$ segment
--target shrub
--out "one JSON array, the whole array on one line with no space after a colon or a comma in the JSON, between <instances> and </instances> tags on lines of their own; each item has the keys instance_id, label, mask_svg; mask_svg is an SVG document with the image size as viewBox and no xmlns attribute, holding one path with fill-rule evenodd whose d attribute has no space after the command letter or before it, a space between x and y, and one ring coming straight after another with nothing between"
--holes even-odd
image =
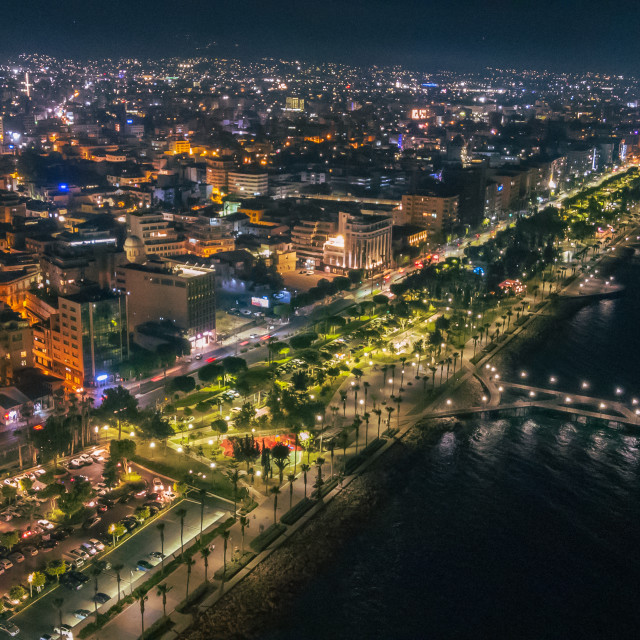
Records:
<instances>
[{"instance_id":1,"label":"shrub","mask_svg":"<svg viewBox=\"0 0 640 640\"><path fill-rule=\"evenodd\" d=\"M274 523L255 538L250 544L251 548L258 553L262 551L274 541L286 530L286 526L278 523Z\"/></svg>"}]
</instances>

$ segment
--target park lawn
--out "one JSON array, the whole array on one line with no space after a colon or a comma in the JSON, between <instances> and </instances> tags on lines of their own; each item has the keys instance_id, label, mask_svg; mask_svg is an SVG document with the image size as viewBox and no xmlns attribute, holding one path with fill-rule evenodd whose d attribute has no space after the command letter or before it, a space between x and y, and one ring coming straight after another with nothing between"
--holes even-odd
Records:
<instances>
[{"instance_id":1,"label":"park lawn","mask_svg":"<svg viewBox=\"0 0 640 640\"><path fill-rule=\"evenodd\" d=\"M184 454L180 454L168 447L158 447L153 451L148 444L138 445L136 454L132 461L159 473L180 481L186 481L190 484L194 484L199 488L204 488L228 499L233 499L233 486L227 477L218 469L211 469L209 465ZM201 478L204 474L206 479Z\"/></svg>"},{"instance_id":2,"label":"park lawn","mask_svg":"<svg viewBox=\"0 0 640 640\"><path fill-rule=\"evenodd\" d=\"M174 401L173 404L177 409L194 406L200 402L209 400L220 394L226 387L211 386L203 389Z\"/></svg>"}]
</instances>

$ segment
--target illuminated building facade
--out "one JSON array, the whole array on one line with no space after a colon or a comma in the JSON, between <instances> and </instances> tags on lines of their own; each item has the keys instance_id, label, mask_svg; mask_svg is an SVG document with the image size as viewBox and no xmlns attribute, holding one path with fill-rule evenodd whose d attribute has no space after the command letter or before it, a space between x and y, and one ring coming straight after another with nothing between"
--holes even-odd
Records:
<instances>
[{"instance_id":1,"label":"illuminated building facade","mask_svg":"<svg viewBox=\"0 0 640 640\"><path fill-rule=\"evenodd\" d=\"M392 218L388 216L357 213L340 212L338 220L338 234L327 239L323 248L323 263L332 271L356 269L362 269L366 271L383 269L389 264L392 253L391 249L392 237Z\"/></svg>"}]
</instances>

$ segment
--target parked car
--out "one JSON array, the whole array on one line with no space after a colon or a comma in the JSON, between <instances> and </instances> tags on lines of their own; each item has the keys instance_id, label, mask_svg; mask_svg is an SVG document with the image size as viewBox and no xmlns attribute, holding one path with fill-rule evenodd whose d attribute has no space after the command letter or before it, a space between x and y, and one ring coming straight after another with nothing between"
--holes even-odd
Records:
<instances>
[{"instance_id":1,"label":"parked car","mask_svg":"<svg viewBox=\"0 0 640 640\"><path fill-rule=\"evenodd\" d=\"M81 544L81 549L88 553L92 556L97 554L98 550L95 548L89 543L85 543L87 542Z\"/></svg>"},{"instance_id":2,"label":"parked car","mask_svg":"<svg viewBox=\"0 0 640 640\"><path fill-rule=\"evenodd\" d=\"M56 547L57 547L59 543L56 539L51 539L49 540L44 542L41 547L42 552L47 552L51 551Z\"/></svg>"},{"instance_id":3,"label":"parked car","mask_svg":"<svg viewBox=\"0 0 640 640\"><path fill-rule=\"evenodd\" d=\"M71 626L66 624L56 625L53 630L54 632L58 634L62 637L66 637L71 638L73 637L72 628Z\"/></svg>"},{"instance_id":4,"label":"parked car","mask_svg":"<svg viewBox=\"0 0 640 640\"><path fill-rule=\"evenodd\" d=\"M89 518L83 523L83 529L87 530L92 528L98 524L101 520L102 518L99 516L93 516Z\"/></svg>"},{"instance_id":5,"label":"parked car","mask_svg":"<svg viewBox=\"0 0 640 640\"><path fill-rule=\"evenodd\" d=\"M138 571L142 571L145 572L150 570L154 567L148 561L144 560L139 560L137 563L136 568Z\"/></svg>"},{"instance_id":6,"label":"parked car","mask_svg":"<svg viewBox=\"0 0 640 640\"><path fill-rule=\"evenodd\" d=\"M106 594L101 592L97 592L92 599L93 602L97 602L99 604L104 604L110 600L110 597Z\"/></svg>"},{"instance_id":7,"label":"parked car","mask_svg":"<svg viewBox=\"0 0 640 640\"><path fill-rule=\"evenodd\" d=\"M103 551L105 549L105 545L97 539L93 538L89 539L90 544L99 551Z\"/></svg>"},{"instance_id":8,"label":"parked car","mask_svg":"<svg viewBox=\"0 0 640 640\"><path fill-rule=\"evenodd\" d=\"M21 552L17 551L16 551L9 554L8 558L15 564L19 563L24 562L25 558L25 557Z\"/></svg>"},{"instance_id":9,"label":"parked car","mask_svg":"<svg viewBox=\"0 0 640 640\"><path fill-rule=\"evenodd\" d=\"M83 620L88 617L91 613L89 610L83 609L78 609L73 612L74 617L80 620Z\"/></svg>"},{"instance_id":10,"label":"parked car","mask_svg":"<svg viewBox=\"0 0 640 640\"><path fill-rule=\"evenodd\" d=\"M159 492L164 490L164 485L161 479L157 477L154 477L152 483L154 492Z\"/></svg>"},{"instance_id":11,"label":"parked car","mask_svg":"<svg viewBox=\"0 0 640 640\"><path fill-rule=\"evenodd\" d=\"M13 564L9 559L5 558L1 558L0 561L0 566L1 566L6 570L7 570L13 567Z\"/></svg>"},{"instance_id":12,"label":"parked car","mask_svg":"<svg viewBox=\"0 0 640 640\"><path fill-rule=\"evenodd\" d=\"M20 629L14 623L9 620L0 620L0 630L11 636L15 636L20 633Z\"/></svg>"},{"instance_id":13,"label":"parked car","mask_svg":"<svg viewBox=\"0 0 640 640\"><path fill-rule=\"evenodd\" d=\"M29 545L22 548L22 552L30 556L34 556L38 555L38 548L32 545Z\"/></svg>"}]
</instances>

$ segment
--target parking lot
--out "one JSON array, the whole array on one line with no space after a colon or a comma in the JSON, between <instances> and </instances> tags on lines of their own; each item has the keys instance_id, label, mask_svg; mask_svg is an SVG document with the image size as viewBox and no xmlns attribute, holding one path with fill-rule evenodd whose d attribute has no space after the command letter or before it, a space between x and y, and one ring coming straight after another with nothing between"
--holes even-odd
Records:
<instances>
[{"instance_id":1,"label":"parking lot","mask_svg":"<svg viewBox=\"0 0 640 640\"><path fill-rule=\"evenodd\" d=\"M0 596L8 610L17 604L10 601L8 594L12 586L21 585L29 592L28 576L35 571L44 571L48 561L61 558L78 570L79 579L63 576L60 586L15 616L14 621L21 628L20 638L38 639L44 633L52 634L53 624L58 619L51 600L56 597L65 597L65 610L64 623L72 626L81 620L72 614L77 609L94 610L92 581L87 589L88 569L94 557L107 560L112 566L121 563L126 567L121 574L124 582L135 585L145 572L137 569L138 561L142 560L151 566L161 560L148 555L160 548L157 529L139 524L133 517L136 508L149 502L149 492L157 494L158 507L169 507L155 522L161 519L167 523L165 553L172 554L179 545L179 519L173 515L173 508L169 503L172 498L172 481L133 465L133 470L141 476L146 488L111 501L102 481L104 455L98 450L106 448L98 446L87 454L95 453L93 459L86 455L84 465L70 469L69 474L58 480L64 484L86 479L94 489L106 495L93 497L89 503L96 522L89 529L79 525L71 527L55 527L42 518L50 508L49 500L35 500L43 486L38 469L27 475L33 482L33 488L28 493L19 488L15 505L0 512L0 533L16 530L19 534L19 541L12 549L0 548L0 568L4 562L6 567L0 575ZM188 512L185 520L184 539L188 540L199 531L200 517L200 505L186 499L183 503ZM139 528L131 537L114 550L110 549L112 536L109 532L109 526L128 518L128 527ZM204 522L206 526L225 515L226 504L211 497L205 504ZM115 574L111 568L100 577L100 589L110 600L116 593ZM160 492L154 492L154 477L163 485ZM18 478L11 478L5 483L11 486L17 485ZM33 617L33 610L39 610L37 621ZM47 582L55 582L55 578L47 575Z\"/></svg>"},{"instance_id":2,"label":"parking lot","mask_svg":"<svg viewBox=\"0 0 640 640\"><path fill-rule=\"evenodd\" d=\"M98 611L105 611L117 601L117 579L113 567L121 564L125 566L121 571L121 595L128 594L141 582L145 579L146 571L137 568L139 561L143 560L153 566L159 564L161 560L148 554L160 552L161 545L160 538L156 525L161 522L165 522L165 531L164 554L170 559L180 552L180 519L176 512L176 506L172 506L150 523L141 527L135 534L115 549L101 555L101 559L107 560L112 568L103 572L98 579L99 593L104 593L109 599L98 607ZM38 640L45 632L53 635L53 628L57 623L57 613L52 600L60 596L64 599L63 612L63 623L73 627L81 621L73 615L76 610L84 609L94 613L94 603L92 599L94 594L93 579L89 579L85 585L77 590L59 587L15 616L12 621L20 628L20 632L16 637L25 640ZM200 532L200 502L189 499L185 499L179 504L188 511L184 521L184 536L185 544ZM227 504L209 496L205 502L203 529L228 517ZM88 576L86 566L82 571Z\"/></svg>"}]
</instances>

